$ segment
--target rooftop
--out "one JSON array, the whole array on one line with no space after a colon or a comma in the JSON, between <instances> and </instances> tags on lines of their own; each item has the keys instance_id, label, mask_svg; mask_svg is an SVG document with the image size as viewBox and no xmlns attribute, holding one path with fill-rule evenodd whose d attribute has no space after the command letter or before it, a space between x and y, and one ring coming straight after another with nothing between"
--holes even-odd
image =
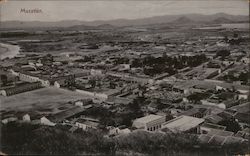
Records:
<instances>
[{"instance_id":1,"label":"rooftop","mask_svg":"<svg viewBox=\"0 0 250 156\"><path fill-rule=\"evenodd\" d=\"M205 121L203 120L205 119L197 118L189 116L181 115L183 116L180 116L167 122L163 125L163 128L167 128L173 131L186 131L191 129L194 128Z\"/></svg>"},{"instance_id":2,"label":"rooftop","mask_svg":"<svg viewBox=\"0 0 250 156\"><path fill-rule=\"evenodd\" d=\"M70 117L81 112L85 110L85 109L78 106L74 106L76 107L73 107L64 111L62 111L58 113L48 116L49 119L55 122L60 122L65 119Z\"/></svg>"},{"instance_id":3,"label":"rooftop","mask_svg":"<svg viewBox=\"0 0 250 156\"><path fill-rule=\"evenodd\" d=\"M146 123L159 119L165 117L163 116L150 114L150 115L140 118L136 119L135 122Z\"/></svg>"},{"instance_id":4,"label":"rooftop","mask_svg":"<svg viewBox=\"0 0 250 156\"><path fill-rule=\"evenodd\" d=\"M215 135L205 134L201 134L199 137L200 142L204 143L208 143L216 146L219 146L227 144L237 143L241 143L247 140L244 139L239 137L229 136L223 136Z\"/></svg>"},{"instance_id":5,"label":"rooftop","mask_svg":"<svg viewBox=\"0 0 250 156\"><path fill-rule=\"evenodd\" d=\"M205 123L201 126L204 127L215 129L224 130L227 128L224 126L219 125L215 124L209 123Z\"/></svg>"},{"instance_id":6,"label":"rooftop","mask_svg":"<svg viewBox=\"0 0 250 156\"><path fill-rule=\"evenodd\" d=\"M231 136L235 133L228 131L221 130L215 129L212 130L207 133L211 135L225 136Z\"/></svg>"},{"instance_id":7,"label":"rooftop","mask_svg":"<svg viewBox=\"0 0 250 156\"><path fill-rule=\"evenodd\" d=\"M244 113L250 111L250 102L248 102L243 104L235 106L234 106L228 109L233 110L234 110L240 113Z\"/></svg>"}]
</instances>

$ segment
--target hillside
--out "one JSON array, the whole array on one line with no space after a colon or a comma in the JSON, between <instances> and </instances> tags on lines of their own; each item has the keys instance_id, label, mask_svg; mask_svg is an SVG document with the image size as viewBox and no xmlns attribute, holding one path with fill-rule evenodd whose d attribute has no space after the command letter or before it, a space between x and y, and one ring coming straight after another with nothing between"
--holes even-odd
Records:
<instances>
[{"instance_id":1,"label":"hillside","mask_svg":"<svg viewBox=\"0 0 250 156\"><path fill-rule=\"evenodd\" d=\"M220 23L225 21L228 22L248 22L249 20L248 16L238 15L232 15L221 13L216 13L218 14L207 15L197 14L175 15L171 15L157 16L138 19L124 19L106 20L90 21L68 20L51 22L35 21L5 21L1 22L1 29L8 28L27 28L58 27L64 28L67 27L73 27L73 26L78 29L84 27L82 28L87 29L91 28L86 26L94 26L97 28L104 28L109 29L114 27L115 26L129 26L148 25L152 24L169 23L182 23L182 22L186 23L199 22L199 23L203 22L208 23L206 22L211 22L215 23L218 22Z\"/></svg>"}]
</instances>

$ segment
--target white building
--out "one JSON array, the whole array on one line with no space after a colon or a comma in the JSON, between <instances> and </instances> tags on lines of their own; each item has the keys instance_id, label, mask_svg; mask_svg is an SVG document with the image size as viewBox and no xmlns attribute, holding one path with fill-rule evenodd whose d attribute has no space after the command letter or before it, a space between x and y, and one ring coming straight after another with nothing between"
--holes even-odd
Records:
<instances>
[{"instance_id":1,"label":"white building","mask_svg":"<svg viewBox=\"0 0 250 156\"><path fill-rule=\"evenodd\" d=\"M149 131L155 131L161 129L162 125L165 121L165 116L154 115L152 114L141 118L136 119L133 123L133 127L135 127L139 129L143 129Z\"/></svg>"},{"instance_id":2,"label":"white building","mask_svg":"<svg viewBox=\"0 0 250 156\"><path fill-rule=\"evenodd\" d=\"M20 79L20 80L28 82L41 82L42 86L48 87L50 84L51 83L47 80L39 79L41 78L37 77L21 73L18 74L20 75L18 75Z\"/></svg>"},{"instance_id":3,"label":"white building","mask_svg":"<svg viewBox=\"0 0 250 156\"><path fill-rule=\"evenodd\" d=\"M92 120L78 119L75 124L76 126L76 127L80 128L84 130L97 129L98 128L99 122L95 120L91 119Z\"/></svg>"},{"instance_id":4,"label":"white building","mask_svg":"<svg viewBox=\"0 0 250 156\"><path fill-rule=\"evenodd\" d=\"M175 133L182 132L190 132L199 133L200 131L200 126L205 120L201 118L199 118L188 116L183 115L166 122L166 123L163 124L162 129L167 129Z\"/></svg>"},{"instance_id":5,"label":"white building","mask_svg":"<svg viewBox=\"0 0 250 156\"><path fill-rule=\"evenodd\" d=\"M40 120L41 124L51 126L55 126L56 124L52 122L48 119L46 117L42 117Z\"/></svg>"},{"instance_id":6,"label":"white building","mask_svg":"<svg viewBox=\"0 0 250 156\"><path fill-rule=\"evenodd\" d=\"M117 127L110 127L109 131L109 135L120 135L127 134L131 133L131 130L127 128L122 128L124 129Z\"/></svg>"},{"instance_id":7,"label":"white building","mask_svg":"<svg viewBox=\"0 0 250 156\"><path fill-rule=\"evenodd\" d=\"M8 117L10 118L6 118L1 121L3 122L1 123L6 124L10 122L17 121L19 119L16 117Z\"/></svg>"},{"instance_id":8,"label":"white building","mask_svg":"<svg viewBox=\"0 0 250 156\"><path fill-rule=\"evenodd\" d=\"M206 100L200 100L203 106L204 105L215 106L222 109L226 109L226 106L223 102L219 103L213 102Z\"/></svg>"},{"instance_id":9,"label":"white building","mask_svg":"<svg viewBox=\"0 0 250 156\"><path fill-rule=\"evenodd\" d=\"M30 116L29 114L25 114L23 117L23 121L26 122L30 122L31 121Z\"/></svg>"},{"instance_id":10,"label":"white building","mask_svg":"<svg viewBox=\"0 0 250 156\"><path fill-rule=\"evenodd\" d=\"M103 71L101 70L95 69L91 69L90 74L94 76L101 75L103 74Z\"/></svg>"}]
</instances>

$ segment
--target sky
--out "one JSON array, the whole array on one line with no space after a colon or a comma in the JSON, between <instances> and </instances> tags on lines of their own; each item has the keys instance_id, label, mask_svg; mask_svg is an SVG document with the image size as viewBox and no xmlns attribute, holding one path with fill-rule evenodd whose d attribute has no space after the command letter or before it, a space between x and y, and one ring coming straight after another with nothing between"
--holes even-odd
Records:
<instances>
[{"instance_id":1,"label":"sky","mask_svg":"<svg viewBox=\"0 0 250 156\"><path fill-rule=\"evenodd\" d=\"M108 20L124 18L125 19L132 19L174 14L181 14L198 13L205 14L226 13L236 15L249 15L249 0L178 0L173 1L167 0L164 1L160 0L150 0L146 1L142 0L131 0L133 1L120 0L116 1L112 0L104 0L100 1L94 0L63 1L56 0L38 1L19 1L8 0L0 3L0 20L3 21L19 20L20 21L50 21L73 20L91 21L98 20ZM42 10L42 13L21 13L20 10L22 9L38 9Z\"/></svg>"}]
</instances>

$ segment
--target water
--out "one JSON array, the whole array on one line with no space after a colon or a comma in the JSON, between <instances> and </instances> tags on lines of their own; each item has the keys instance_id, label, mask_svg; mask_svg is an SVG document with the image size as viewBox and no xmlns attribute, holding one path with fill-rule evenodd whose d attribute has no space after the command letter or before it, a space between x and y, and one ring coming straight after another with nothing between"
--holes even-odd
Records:
<instances>
[{"instance_id":1,"label":"water","mask_svg":"<svg viewBox=\"0 0 250 156\"><path fill-rule=\"evenodd\" d=\"M0 43L0 60L2 60L6 58L12 58L19 54L20 53L19 50L20 52L20 47L16 45L7 44L3 43Z\"/></svg>"},{"instance_id":2,"label":"water","mask_svg":"<svg viewBox=\"0 0 250 156\"><path fill-rule=\"evenodd\" d=\"M206 27L196 28L197 29L204 29L202 30L211 29L220 29L224 28L237 29L249 29L249 23L233 23L231 24L223 24L216 26L210 26Z\"/></svg>"}]
</instances>

